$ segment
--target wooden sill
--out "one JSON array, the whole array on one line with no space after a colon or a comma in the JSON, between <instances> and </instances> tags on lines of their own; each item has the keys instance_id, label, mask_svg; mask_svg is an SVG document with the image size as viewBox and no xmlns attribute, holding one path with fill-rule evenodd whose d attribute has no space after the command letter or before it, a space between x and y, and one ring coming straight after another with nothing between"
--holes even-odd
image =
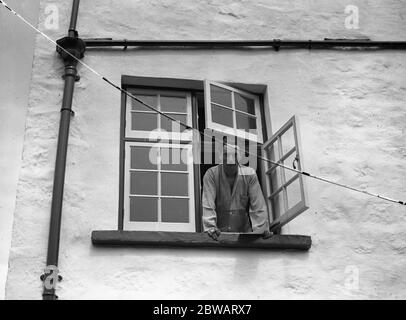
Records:
<instances>
[{"instance_id":1,"label":"wooden sill","mask_svg":"<svg viewBox=\"0 0 406 320\"><path fill-rule=\"evenodd\" d=\"M98 230L92 232L91 238L94 246L131 246L135 247L139 246L160 247L201 247L234 248L250 248L273 249L284 249L309 250L311 246L311 237L302 235L274 235L267 239L263 239L261 235L253 234L232 234L222 233L218 241L213 240L205 233L179 232L132 231L106 230Z\"/></svg>"}]
</instances>

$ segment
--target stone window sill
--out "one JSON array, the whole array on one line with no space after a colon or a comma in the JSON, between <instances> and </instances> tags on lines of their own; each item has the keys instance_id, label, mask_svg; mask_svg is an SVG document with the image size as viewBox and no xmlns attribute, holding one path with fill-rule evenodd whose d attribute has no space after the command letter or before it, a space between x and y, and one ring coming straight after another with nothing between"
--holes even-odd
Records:
<instances>
[{"instance_id":1,"label":"stone window sill","mask_svg":"<svg viewBox=\"0 0 406 320\"><path fill-rule=\"evenodd\" d=\"M282 249L309 250L311 246L311 237L302 235L274 235L267 239L263 239L261 235L255 234L232 234L222 233L217 242L213 240L205 233L179 232L139 231L100 230L92 231L91 239L94 246L108 246L155 247L186 247L239 248Z\"/></svg>"}]
</instances>

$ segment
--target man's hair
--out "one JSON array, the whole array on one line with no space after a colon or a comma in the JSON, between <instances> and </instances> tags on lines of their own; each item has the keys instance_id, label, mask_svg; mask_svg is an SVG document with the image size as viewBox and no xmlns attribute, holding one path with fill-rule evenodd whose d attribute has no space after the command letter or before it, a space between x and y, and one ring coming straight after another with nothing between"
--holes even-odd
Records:
<instances>
[{"instance_id":1,"label":"man's hair","mask_svg":"<svg viewBox=\"0 0 406 320\"><path fill-rule=\"evenodd\" d=\"M224 142L217 145L216 153L219 160L223 160L223 158L225 154L229 155L230 154L234 154L237 161L239 163L243 155L243 151L238 145L230 143L224 143Z\"/></svg>"}]
</instances>

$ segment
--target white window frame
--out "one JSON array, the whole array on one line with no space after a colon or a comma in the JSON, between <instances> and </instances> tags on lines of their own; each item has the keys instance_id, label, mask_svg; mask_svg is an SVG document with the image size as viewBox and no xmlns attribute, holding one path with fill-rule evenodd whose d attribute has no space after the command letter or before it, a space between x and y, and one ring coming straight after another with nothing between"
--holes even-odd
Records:
<instances>
[{"instance_id":1,"label":"white window frame","mask_svg":"<svg viewBox=\"0 0 406 320\"><path fill-rule=\"evenodd\" d=\"M132 110L132 98L127 96L126 109L126 130L125 132L126 138L136 138L152 140L169 141L169 140L176 141L192 141L193 134L192 130L187 130L184 132L165 132L160 129L162 115L157 114L158 120L158 129L152 131L136 130L132 130L131 127L132 122L131 115L133 113L153 113L146 111L138 111ZM157 110L161 111L161 95L177 95L186 97L186 113L168 112L169 117L173 114L179 114L186 115L186 124L192 128L192 105L190 92L180 91L176 90L176 91L153 89L129 89L129 92L134 95L157 95ZM179 124L180 130L184 130L184 126Z\"/></svg>"},{"instance_id":2,"label":"white window frame","mask_svg":"<svg viewBox=\"0 0 406 320\"><path fill-rule=\"evenodd\" d=\"M236 136L240 138L246 139L260 143L263 143L262 128L260 106L260 101L258 96L236 88L216 82L208 80L204 80L204 84L205 106L206 128L221 132L226 134ZM233 127L229 127L212 121L212 106L210 85L216 86L227 90L232 92L231 96L232 98L232 107L223 106L217 103L213 103L219 106L233 111ZM234 93L237 93L241 95L254 100L256 122L257 128L257 134L254 134L241 129L237 129L236 112L245 113L240 111L236 110L235 102Z\"/></svg>"},{"instance_id":3,"label":"white window frame","mask_svg":"<svg viewBox=\"0 0 406 320\"><path fill-rule=\"evenodd\" d=\"M265 166L267 197L268 207L273 213L274 217L269 220L273 223L280 222L280 228L298 216L309 208L308 199L305 182L303 175L299 173L297 173L287 181L285 175L284 170L289 170L282 168L280 177L281 183L277 190L274 190L271 194L272 186L272 182L271 171L278 166L267 162ZM278 153L278 160L273 162L281 163L287 159L292 154L296 153L297 170L303 171L303 157L301 151L301 146L298 120L296 116L293 116L268 140L264 144L262 148L267 158L270 160L268 156L268 149L273 148L275 143L278 142L278 147L276 151L274 147L273 151ZM290 209L288 207L288 196L287 187L298 179L299 179L299 183L301 196L301 200ZM295 145L283 155L282 136L292 127ZM277 194L282 194L283 198L283 212L281 215L277 212L273 212L272 199L272 197ZM288 167L293 167L289 164L284 164Z\"/></svg>"},{"instance_id":4,"label":"white window frame","mask_svg":"<svg viewBox=\"0 0 406 320\"><path fill-rule=\"evenodd\" d=\"M125 151L124 199L124 230L151 231L165 231L188 232L196 232L195 221L194 181L192 145L188 144L157 143L151 142L126 142ZM159 158L157 170L153 172L158 172L158 193L156 196L158 199L158 221L156 222L130 221L130 180L131 146L159 147L160 148L174 148L187 149L188 151L187 171L182 172L178 174L188 174L188 197L166 196L161 196L161 189L160 172L172 172L174 171L161 170L161 164ZM189 198L189 223L169 222L161 222L161 198L183 198ZM144 195L138 195L141 197L149 197ZM147 170L140 169L140 171L149 171Z\"/></svg>"}]
</instances>

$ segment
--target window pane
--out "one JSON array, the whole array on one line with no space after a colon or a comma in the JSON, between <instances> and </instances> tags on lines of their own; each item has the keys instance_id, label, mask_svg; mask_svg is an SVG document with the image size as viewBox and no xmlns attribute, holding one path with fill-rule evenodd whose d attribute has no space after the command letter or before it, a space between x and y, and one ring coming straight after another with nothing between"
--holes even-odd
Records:
<instances>
[{"instance_id":1,"label":"window pane","mask_svg":"<svg viewBox=\"0 0 406 320\"><path fill-rule=\"evenodd\" d=\"M233 128L233 111L228 109L217 106L212 104L212 121L219 124Z\"/></svg>"},{"instance_id":2,"label":"window pane","mask_svg":"<svg viewBox=\"0 0 406 320\"><path fill-rule=\"evenodd\" d=\"M283 195L283 191L282 191L277 194L271 199L272 208L274 216L279 216L283 214L284 212Z\"/></svg>"},{"instance_id":3,"label":"window pane","mask_svg":"<svg viewBox=\"0 0 406 320\"><path fill-rule=\"evenodd\" d=\"M189 199L168 199L162 198L162 222L187 223L189 222Z\"/></svg>"},{"instance_id":4,"label":"window pane","mask_svg":"<svg viewBox=\"0 0 406 320\"><path fill-rule=\"evenodd\" d=\"M298 163L295 161L294 161L296 157L296 152L293 152L288 158L283 161L283 164L287 167L294 168L294 164L293 166L294 162L297 170L298 168ZM297 174L295 171L284 169L285 170L285 174L286 180L287 181Z\"/></svg>"},{"instance_id":5,"label":"window pane","mask_svg":"<svg viewBox=\"0 0 406 320\"><path fill-rule=\"evenodd\" d=\"M278 148L279 144L278 140L276 140L270 145L269 145L266 151L268 156L271 161L276 162L280 159L279 155L279 151ZM273 166L275 164L270 164L270 166Z\"/></svg>"},{"instance_id":6,"label":"window pane","mask_svg":"<svg viewBox=\"0 0 406 320\"><path fill-rule=\"evenodd\" d=\"M153 195L157 195L158 191L157 190L157 172L139 172L130 172L130 194Z\"/></svg>"},{"instance_id":7,"label":"window pane","mask_svg":"<svg viewBox=\"0 0 406 320\"><path fill-rule=\"evenodd\" d=\"M186 130L185 126L177 122L175 122L161 115L161 128L167 131L168 132L182 132ZM187 124L187 115L171 114L168 113L169 116L185 124Z\"/></svg>"},{"instance_id":8,"label":"window pane","mask_svg":"<svg viewBox=\"0 0 406 320\"><path fill-rule=\"evenodd\" d=\"M287 186L287 190L288 206L289 209L293 207L301 201L300 178L296 179L293 182Z\"/></svg>"},{"instance_id":9,"label":"window pane","mask_svg":"<svg viewBox=\"0 0 406 320\"><path fill-rule=\"evenodd\" d=\"M155 113L144 113L132 112L131 115L132 122L131 124L131 128L132 130L151 131L157 128L157 114Z\"/></svg>"},{"instance_id":10,"label":"window pane","mask_svg":"<svg viewBox=\"0 0 406 320\"><path fill-rule=\"evenodd\" d=\"M275 192L282 184L281 179L281 172L282 168L281 167L277 167L273 169L270 174L271 188L271 193Z\"/></svg>"},{"instance_id":11,"label":"window pane","mask_svg":"<svg viewBox=\"0 0 406 320\"><path fill-rule=\"evenodd\" d=\"M134 95L142 101L151 106L156 108L157 106L157 96L155 95ZM132 110L145 111L151 111L151 109L145 106L134 99L131 98L132 106Z\"/></svg>"},{"instance_id":12,"label":"window pane","mask_svg":"<svg viewBox=\"0 0 406 320\"><path fill-rule=\"evenodd\" d=\"M237 112L236 116L237 120L237 129L242 129L246 131L252 130L257 128L256 125L256 119L254 118L241 113Z\"/></svg>"},{"instance_id":13,"label":"window pane","mask_svg":"<svg viewBox=\"0 0 406 320\"><path fill-rule=\"evenodd\" d=\"M210 85L211 98L211 102L217 103L231 108L232 104L231 91L212 85Z\"/></svg>"},{"instance_id":14,"label":"window pane","mask_svg":"<svg viewBox=\"0 0 406 320\"><path fill-rule=\"evenodd\" d=\"M283 155L285 154L295 146L295 142L294 135L293 127L290 127L281 137Z\"/></svg>"},{"instance_id":15,"label":"window pane","mask_svg":"<svg viewBox=\"0 0 406 320\"><path fill-rule=\"evenodd\" d=\"M168 112L182 112L186 113L186 108L187 102L186 97L165 96L161 95L160 99L161 111Z\"/></svg>"},{"instance_id":16,"label":"window pane","mask_svg":"<svg viewBox=\"0 0 406 320\"><path fill-rule=\"evenodd\" d=\"M188 154L188 150L185 148L161 148L161 169L163 170L180 171L187 171L187 163L185 163L186 158Z\"/></svg>"},{"instance_id":17,"label":"window pane","mask_svg":"<svg viewBox=\"0 0 406 320\"><path fill-rule=\"evenodd\" d=\"M254 100L240 95L241 94L235 93L235 101L236 109L250 114L255 115L255 107Z\"/></svg>"},{"instance_id":18,"label":"window pane","mask_svg":"<svg viewBox=\"0 0 406 320\"><path fill-rule=\"evenodd\" d=\"M173 173L169 173L161 172L161 194L164 196L188 196L188 174Z\"/></svg>"},{"instance_id":19,"label":"window pane","mask_svg":"<svg viewBox=\"0 0 406 320\"><path fill-rule=\"evenodd\" d=\"M157 169L157 160L158 148L145 147L137 146L131 146L131 168L134 169Z\"/></svg>"},{"instance_id":20,"label":"window pane","mask_svg":"<svg viewBox=\"0 0 406 320\"><path fill-rule=\"evenodd\" d=\"M130 197L130 221L158 222L158 199L156 198L134 197Z\"/></svg>"}]
</instances>

